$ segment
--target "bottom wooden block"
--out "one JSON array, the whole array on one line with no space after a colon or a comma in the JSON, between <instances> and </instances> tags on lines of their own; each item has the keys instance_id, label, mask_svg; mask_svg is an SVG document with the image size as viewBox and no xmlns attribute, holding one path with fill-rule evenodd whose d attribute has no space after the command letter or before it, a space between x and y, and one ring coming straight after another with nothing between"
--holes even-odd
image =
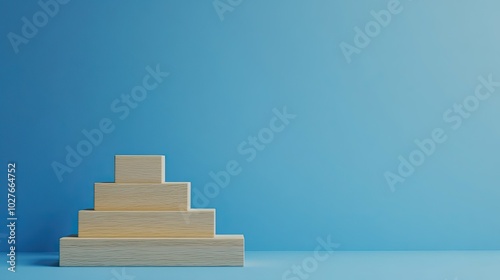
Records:
<instances>
[{"instance_id":1,"label":"bottom wooden block","mask_svg":"<svg viewBox=\"0 0 500 280\"><path fill-rule=\"evenodd\" d=\"M244 266L244 235L217 235L213 238L91 238L65 237L60 239L60 266Z\"/></svg>"}]
</instances>

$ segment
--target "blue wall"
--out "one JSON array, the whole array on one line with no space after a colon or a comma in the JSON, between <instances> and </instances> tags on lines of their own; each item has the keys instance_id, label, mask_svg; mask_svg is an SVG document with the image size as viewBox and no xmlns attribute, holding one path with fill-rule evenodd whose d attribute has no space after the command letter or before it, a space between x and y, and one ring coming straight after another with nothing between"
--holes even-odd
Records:
<instances>
[{"instance_id":1,"label":"blue wall","mask_svg":"<svg viewBox=\"0 0 500 280\"><path fill-rule=\"evenodd\" d=\"M318 236L329 236L345 250L399 250L500 249L500 194L498 168L500 164L500 87L494 82L488 86L478 78L500 80L499 2L495 1L400 1L270 1L216 2L216 6L210 1L74 1L53 7L45 23L38 1L1 1L0 106L0 178L6 178L7 161L17 162L18 248L23 251L58 251L58 238L77 231L77 210L93 207L93 182L113 182L113 155L118 154L166 154L168 181L192 181L194 206L216 207L218 233L245 233L247 250L313 250ZM72 167L66 162L67 148L74 149L88 138L81 131L94 131L103 120L114 129L93 144L91 152ZM170 74L147 80L157 86L128 104L120 96L140 93L148 66ZM210 173L224 170L229 162L240 167L225 188L215 187ZM6 220L6 187L0 191L0 219ZM23 36L23 17L33 24L33 15L41 27L35 32L27 27ZM58 177L54 171L54 161L72 170ZM284 109L295 118L273 121ZM5 250L5 234L0 236L0 250ZM257 136L259 143L252 146L249 136ZM424 141L421 149L414 141Z\"/></svg>"}]
</instances>

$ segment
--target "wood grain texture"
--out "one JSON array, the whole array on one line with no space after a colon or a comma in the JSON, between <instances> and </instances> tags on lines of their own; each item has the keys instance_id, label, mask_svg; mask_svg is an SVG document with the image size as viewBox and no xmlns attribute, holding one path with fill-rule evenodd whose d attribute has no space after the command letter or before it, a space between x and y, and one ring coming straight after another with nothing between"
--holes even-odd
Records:
<instances>
[{"instance_id":1,"label":"wood grain texture","mask_svg":"<svg viewBox=\"0 0 500 280\"><path fill-rule=\"evenodd\" d=\"M165 182L165 157L160 155L148 155L150 156L142 155L115 155L115 183L161 183Z\"/></svg>"},{"instance_id":2,"label":"wood grain texture","mask_svg":"<svg viewBox=\"0 0 500 280\"><path fill-rule=\"evenodd\" d=\"M83 210L79 211L78 234L81 237L182 237L203 237L205 238L214 237L215 233L215 209L195 209L187 211L103 211Z\"/></svg>"},{"instance_id":3,"label":"wood grain texture","mask_svg":"<svg viewBox=\"0 0 500 280\"><path fill-rule=\"evenodd\" d=\"M60 266L244 266L244 237L240 235L218 235L213 238L95 238L65 237L60 239Z\"/></svg>"},{"instance_id":4,"label":"wood grain texture","mask_svg":"<svg viewBox=\"0 0 500 280\"><path fill-rule=\"evenodd\" d=\"M128 210L133 211L186 211L190 209L190 182L168 182L166 183L95 183L94 188L94 209L97 211L124 211Z\"/></svg>"}]
</instances>

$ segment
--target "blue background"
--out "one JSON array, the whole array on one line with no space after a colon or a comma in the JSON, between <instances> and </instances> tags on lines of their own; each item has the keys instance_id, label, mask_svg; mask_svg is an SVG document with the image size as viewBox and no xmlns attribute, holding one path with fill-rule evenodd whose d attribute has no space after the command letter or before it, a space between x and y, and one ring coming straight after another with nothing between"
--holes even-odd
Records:
<instances>
[{"instance_id":1,"label":"blue background","mask_svg":"<svg viewBox=\"0 0 500 280\"><path fill-rule=\"evenodd\" d=\"M21 44L16 55L7 37L8 32L21 33L22 17L31 18L40 8L36 1L1 1L0 6L0 121L0 178L5 178L8 161L16 161L18 169L18 249L22 251L58 251L58 238L77 232L77 210L93 207L93 183L114 181L113 158L115 154L166 154L168 181L191 181L193 189L201 190L212 180L208 173L222 170L230 159L240 161L242 170L207 206L217 208L217 233L244 233L247 250L312 250L316 245L316 237L331 234L342 250L429 250L500 249L500 191L498 187L500 90L488 99L456 131L443 121L443 112L473 93L480 75L500 80L499 2L495 1L401 1L403 12L392 16L391 23L348 63L338 45L342 42L353 44L354 27L362 27L373 18L369 11L386 9L388 1L244 1L221 20L210 1L70 1L26 44ZM414 139L429 138L432 129L442 127L449 138L392 193L384 177L386 171L397 172L400 154L406 157L415 148ZM96 128L101 118L110 118L117 127L60 183L50 165L55 161L63 163L67 145L74 147L84 138L81 131ZM110 109L110 104L142 81L148 65L157 66L171 75L122 121ZM249 163L237 150L238 145L267 126L275 108L285 108L297 117ZM0 219L6 221L6 199L0 199ZM3 226L0 250L6 250ZM1 197L6 197L6 187L2 187Z\"/></svg>"}]
</instances>

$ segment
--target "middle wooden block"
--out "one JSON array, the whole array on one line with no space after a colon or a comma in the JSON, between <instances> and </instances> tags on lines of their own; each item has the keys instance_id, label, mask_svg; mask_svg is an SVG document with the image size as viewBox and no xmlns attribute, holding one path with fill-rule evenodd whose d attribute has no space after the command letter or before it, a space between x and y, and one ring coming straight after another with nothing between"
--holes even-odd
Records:
<instances>
[{"instance_id":1,"label":"middle wooden block","mask_svg":"<svg viewBox=\"0 0 500 280\"><path fill-rule=\"evenodd\" d=\"M215 237L215 209L194 209L187 211L105 211L83 210L79 211L78 237L138 237L142 238L165 237L182 237L187 238L191 237L206 238Z\"/></svg>"},{"instance_id":2,"label":"middle wooden block","mask_svg":"<svg viewBox=\"0 0 500 280\"><path fill-rule=\"evenodd\" d=\"M186 211L190 209L190 182L169 182L167 183L95 183L94 188L94 209L98 211Z\"/></svg>"}]
</instances>

